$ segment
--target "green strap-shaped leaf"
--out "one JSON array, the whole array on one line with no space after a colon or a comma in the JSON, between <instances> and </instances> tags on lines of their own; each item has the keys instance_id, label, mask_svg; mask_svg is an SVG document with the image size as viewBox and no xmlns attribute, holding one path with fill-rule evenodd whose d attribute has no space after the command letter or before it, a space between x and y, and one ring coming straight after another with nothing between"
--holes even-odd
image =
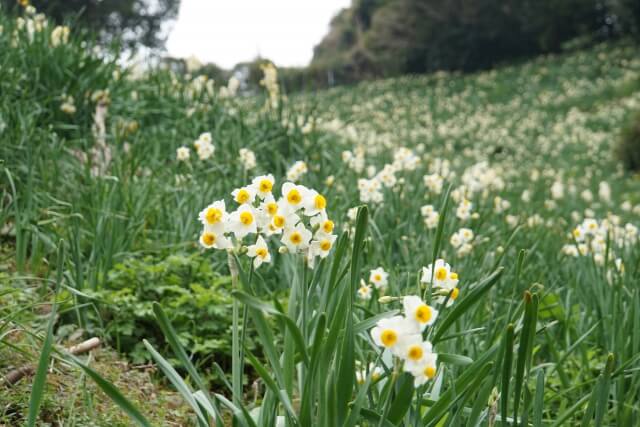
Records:
<instances>
[{"instance_id":1,"label":"green strap-shaped leaf","mask_svg":"<svg viewBox=\"0 0 640 427\"><path fill-rule=\"evenodd\" d=\"M514 328L513 324L509 324L506 329L503 344L504 349L502 372L501 397L500 401L502 425L506 427L508 413L509 397L509 389L511 378L513 354L514 334Z\"/></svg>"},{"instance_id":2,"label":"green strap-shaped leaf","mask_svg":"<svg viewBox=\"0 0 640 427\"><path fill-rule=\"evenodd\" d=\"M544 372L541 368L538 372L536 383L536 392L534 401L532 423L533 427L542 427L542 423L544 404Z\"/></svg>"},{"instance_id":3,"label":"green strap-shaped leaf","mask_svg":"<svg viewBox=\"0 0 640 427\"><path fill-rule=\"evenodd\" d=\"M208 424L207 419L200 409L200 406L194 398L191 388L186 384L182 378L166 359L163 358L147 340L143 340L143 343L164 374L174 386L184 399L195 412L201 425L205 426ZM210 415L214 417L220 418L220 415L213 405L211 405L214 410Z\"/></svg>"},{"instance_id":4,"label":"green strap-shaped leaf","mask_svg":"<svg viewBox=\"0 0 640 427\"><path fill-rule=\"evenodd\" d=\"M276 316L280 319L284 321L285 325L289 330L292 335L298 351L302 357L306 367L310 363L301 332L293 320L285 314L277 310L273 307L242 291L233 291L232 295L241 302L251 307Z\"/></svg>"},{"instance_id":5,"label":"green strap-shaped leaf","mask_svg":"<svg viewBox=\"0 0 640 427\"><path fill-rule=\"evenodd\" d=\"M266 386L277 396L284 407L290 420L296 425L299 425L299 422L291 402L287 394L284 390L279 388L275 381L271 376L268 371L251 352L247 351L246 356L251 364L265 383Z\"/></svg>"},{"instance_id":6,"label":"green strap-shaped leaf","mask_svg":"<svg viewBox=\"0 0 640 427\"><path fill-rule=\"evenodd\" d=\"M58 246L56 280L56 284L53 297L54 300L48 322L44 340L31 390L29 405L29 411L27 423L28 427L35 426L41 402L45 392L48 367L53 344L53 328L55 323L57 310L57 295L62 281L64 264L64 248L63 241L60 241Z\"/></svg>"},{"instance_id":7,"label":"green strap-shaped leaf","mask_svg":"<svg viewBox=\"0 0 640 427\"><path fill-rule=\"evenodd\" d=\"M452 324L476 303L482 300L481 296L485 293L498 281L502 274L504 269L501 267L496 270L487 277L474 286L469 293L453 306L454 307L443 320L439 322L439 326L432 339L432 343L435 345Z\"/></svg>"},{"instance_id":8,"label":"green strap-shaped leaf","mask_svg":"<svg viewBox=\"0 0 640 427\"><path fill-rule=\"evenodd\" d=\"M409 409L411 404L414 391L413 378L411 374L404 372L397 382L398 389L395 398L391 404L387 417L390 422L398 426Z\"/></svg>"}]
</instances>

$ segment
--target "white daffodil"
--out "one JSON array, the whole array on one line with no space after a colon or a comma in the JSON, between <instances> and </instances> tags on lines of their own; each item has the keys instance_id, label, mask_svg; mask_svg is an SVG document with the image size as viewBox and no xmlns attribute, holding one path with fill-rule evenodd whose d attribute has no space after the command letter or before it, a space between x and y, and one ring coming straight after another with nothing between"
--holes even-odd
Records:
<instances>
[{"instance_id":1,"label":"white daffodil","mask_svg":"<svg viewBox=\"0 0 640 427\"><path fill-rule=\"evenodd\" d=\"M237 239L241 239L248 234L257 232L257 216L255 211L249 204L243 204L235 211L230 214L228 226L229 231L233 232Z\"/></svg>"},{"instance_id":2,"label":"white daffodil","mask_svg":"<svg viewBox=\"0 0 640 427\"><path fill-rule=\"evenodd\" d=\"M315 228L316 226L318 229L318 231L321 231L327 234L332 234L334 227L334 222L328 218L325 211L323 211L318 215L311 217L310 222L311 226Z\"/></svg>"},{"instance_id":3,"label":"white daffodil","mask_svg":"<svg viewBox=\"0 0 640 427\"><path fill-rule=\"evenodd\" d=\"M279 202L279 206L285 211L291 212L295 212L303 207L303 202L308 191L308 189L301 185L297 185L290 182L285 182L282 187L282 198Z\"/></svg>"},{"instance_id":4,"label":"white daffodil","mask_svg":"<svg viewBox=\"0 0 640 427\"><path fill-rule=\"evenodd\" d=\"M300 221L300 217L294 213L281 214L279 209L277 213L272 217L271 221L271 225L277 230L289 229L295 227Z\"/></svg>"},{"instance_id":5,"label":"white daffodil","mask_svg":"<svg viewBox=\"0 0 640 427\"><path fill-rule=\"evenodd\" d=\"M370 271L369 282L373 284L377 289L383 289L387 287L388 281L388 273L383 270L382 266L377 268Z\"/></svg>"},{"instance_id":6,"label":"white daffodil","mask_svg":"<svg viewBox=\"0 0 640 427\"><path fill-rule=\"evenodd\" d=\"M285 228L281 241L288 248L291 253L295 253L307 248L311 239L312 234L309 230L305 228L303 224L299 223L291 228Z\"/></svg>"},{"instance_id":7,"label":"white daffodil","mask_svg":"<svg viewBox=\"0 0 640 427\"><path fill-rule=\"evenodd\" d=\"M224 226L227 220L227 215L224 200L219 200L209 205L199 213L199 219L202 224L219 233L224 232Z\"/></svg>"},{"instance_id":8,"label":"white daffodil","mask_svg":"<svg viewBox=\"0 0 640 427\"><path fill-rule=\"evenodd\" d=\"M190 152L188 148L184 146L180 146L176 151L176 157L178 161L185 161L189 160L190 154Z\"/></svg>"},{"instance_id":9,"label":"white daffodil","mask_svg":"<svg viewBox=\"0 0 640 427\"><path fill-rule=\"evenodd\" d=\"M215 147L212 144L208 143L202 143L198 145L197 146L197 153L200 160L205 160L209 158L213 155L215 151Z\"/></svg>"},{"instance_id":10,"label":"white daffodil","mask_svg":"<svg viewBox=\"0 0 640 427\"><path fill-rule=\"evenodd\" d=\"M443 259L438 259L434 264L430 264L428 267L423 267L422 272L421 283L433 283L434 287L443 287L448 279L451 269L450 265L446 263Z\"/></svg>"},{"instance_id":11,"label":"white daffodil","mask_svg":"<svg viewBox=\"0 0 640 427\"><path fill-rule=\"evenodd\" d=\"M462 239L463 243L468 243L472 241L474 237L474 234L472 230L468 228L462 228L458 231Z\"/></svg>"},{"instance_id":12,"label":"white daffodil","mask_svg":"<svg viewBox=\"0 0 640 427\"><path fill-rule=\"evenodd\" d=\"M414 322L419 330L422 331L428 326L434 323L438 315L438 311L425 303L422 300L419 296L405 296L403 299L403 303L404 313L407 319Z\"/></svg>"},{"instance_id":13,"label":"white daffodil","mask_svg":"<svg viewBox=\"0 0 640 427\"><path fill-rule=\"evenodd\" d=\"M314 190L308 190L305 195L303 200L304 214L307 216L313 216L319 213L324 211L327 203L325 197L320 194Z\"/></svg>"},{"instance_id":14,"label":"white daffodil","mask_svg":"<svg viewBox=\"0 0 640 427\"><path fill-rule=\"evenodd\" d=\"M420 368L425 361L428 355L432 353L432 344L428 341L423 341L419 333L415 335L411 335L403 340L399 347L400 351L398 356L404 360L404 370L408 372L412 372Z\"/></svg>"},{"instance_id":15,"label":"white daffodil","mask_svg":"<svg viewBox=\"0 0 640 427\"><path fill-rule=\"evenodd\" d=\"M420 210L423 217L427 217L431 215L431 214L435 212L434 206L429 204L427 205L422 206Z\"/></svg>"},{"instance_id":16,"label":"white daffodil","mask_svg":"<svg viewBox=\"0 0 640 427\"><path fill-rule=\"evenodd\" d=\"M260 205L260 209L268 216L271 218L277 214L279 209L278 203L274 199L273 195L269 194L264 199Z\"/></svg>"},{"instance_id":17,"label":"white daffodil","mask_svg":"<svg viewBox=\"0 0 640 427\"><path fill-rule=\"evenodd\" d=\"M206 143L212 143L212 136L210 132L205 132L201 134L200 135L198 139L200 141L202 141Z\"/></svg>"},{"instance_id":18,"label":"white daffodil","mask_svg":"<svg viewBox=\"0 0 640 427\"><path fill-rule=\"evenodd\" d=\"M382 375L385 371L379 366L375 366L372 362L369 366L368 373L365 368L360 369L356 371L356 379L357 383L361 385L365 383L368 374L372 376L371 377L371 381L377 381Z\"/></svg>"},{"instance_id":19,"label":"white daffodil","mask_svg":"<svg viewBox=\"0 0 640 427\"><path fill-rule=\"evenodd\" d=\"M210 226L205 226L203 231L200 236L199 241L202 246L207 249L213 248L222 249L227 249L232 247L231 242L225 237L223 233L210 228Z\"/></svg>"},{"instance_id":20,"label":"white daffodil","mask_svg":"<svg viewBox=\"0 0 640 427\"><path fill-rule=\"evenodd\" d=\"M403 316L394 316L389 318L385 318L378 321L376 325L370 332L372 338L375 344L381 347L389 349L396 355L401 352L401 345L408 340L411 335L415 335L419 333L415 326L412 322L408 322Z\"/></svg>"},{"instance_id":21,"label":"white daffodil","mask_svg":"<svg viewBox=\"0 0 640 427\"><path fill-rule=\"evenodd\" d=\"M273 175L269 174L267 175L259 176L253 179L251 186L253 187L258 197L263 200L269 196L270 196L275 182Z\"/></svg>"},{"instance_id":22,"label":"white daffodil","mask_svg":"<svg viewBox=\"0 0 640 427\"><path fill-rule=\"evenodd\" d=\"M271 256L269 252L268 247L266 242L262 236L258 236L258 238L255 244L248 246L247 255L253 259L254 268L259 268L262 263L271 263Z\"/></svg>"},{"instance_id":23,"label":"white daffodil","mask_svg":"<svg viewBox=\"0 0 640 427\"><path fill-rule=\"evenodd\" d=\"M372 287L363 282L362 282L357 292L359 298L363 300L370 300L372 296Z\"/></svg>"},{"instance_id":24,"label":"white daffodil","mask_svg":"<svg viewBox=\"0 0 640 427\"><path fill-rule=\"evenodd\" d=\"M427 353L424 357L422 363L418 366L411 373L414 377L414 386L418 387L422 385L428 381L434 379L437 373L437 369L436 365L437 359L437 353Z\"/></svg>"},{"instance_id":25,"label":"white daffodil","mask_svg":"<svg viewBox=\"0 0 640 427\"><path fill-rule=\"evenodd\" d=\"M256 189L251 186L247 186L236 189L231 193L237 203L241 205L244 204L248 204L252 203L255 199L256 195Z\"/></svg>"},{"instance_id":26,"label":"white daffodil","mask_svg":"<svg viewBox=\"0 0 640 427\"><path fill-rule=\"evenodd\" d=\"M310 256L318 256L321 258L325 258L329 253L337 237L336 235L328 234L323 232L319 232L314 236L314 240L311 242L310 249Z\"/></svg>"}]
</instances>

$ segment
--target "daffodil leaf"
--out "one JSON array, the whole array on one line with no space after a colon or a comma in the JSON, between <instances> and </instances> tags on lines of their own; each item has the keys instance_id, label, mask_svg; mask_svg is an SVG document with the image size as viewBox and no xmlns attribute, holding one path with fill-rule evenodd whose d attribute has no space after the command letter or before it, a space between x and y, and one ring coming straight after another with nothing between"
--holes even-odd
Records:
<instances>
[{"instance_id":1,"label":"daffodil leaf","mask_svg":"<svg viewBox=\"0 0 640 427\"><path fill-rule=\"evenodd\" d=\"M446 353L438 353L438 360L443 363L448 364L463 366L469 365L473 363L473 359L463 355L452 354Z\"/></svg>"},{"instance_id":2,"label":"daffodil leaf","mask_svg":"<svg viewBox=\"0 0 640 427\"><path fill-rule=\"evenodd\" d=\"M412 403L412 397L414 392L413 377L411 374L404 372L397 382L397 392L395 398L391 404L387 417L390 422L396 425L399 425Z\"/></svg>"},{"instance_id":3,"label":"daffodil leaf","mask_svg":"<svg viewBox=\"0 0 640 427\"><path fill-rule=\"evenodd\" d=\"M501 267L496 270L472 288L467 294L454 304L453 308L444 319L440 322L436 331L432 339L433 344L437 343L452 324L460 317L469 310L472 305L482 300L481 296L485 293L498 281L502 274L504 269Z\"/></svg>"}]
</instances>

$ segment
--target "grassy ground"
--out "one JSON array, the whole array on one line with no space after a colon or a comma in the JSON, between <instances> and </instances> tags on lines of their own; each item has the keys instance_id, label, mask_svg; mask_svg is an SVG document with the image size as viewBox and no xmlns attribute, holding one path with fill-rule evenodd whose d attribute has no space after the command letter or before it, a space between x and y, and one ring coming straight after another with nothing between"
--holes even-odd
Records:
<instances>
[{"instance_id":1,"label":"grassy ground","mask_svg":"<svg viewBox=\"0 0 640 427\"><path fill-rule=\"evenodd\" d=\"M375 286L376 280L368 271L381 267L390 275L386 287L371 286L353 294L356 321L400 304L380 305L379 295L400 296L419 290L420 267L431 265L440 229L443 243L434 254L447 260L460 275L459 296L472 295L478 281L503 265L502 279L450 326L436 351L481 360L494 345L503 345L510 324L515 324L517 348L528 348L520 342L525 290L539 300L538 321L525 374L504 370L504 346L476 388L460 394L465 400L449 407L442 424L463 423L476 399L486 398L494 387L507 404L481 406L483 426L490 422L492 411L512 415L517 401L522 415L533 414L531 398L543 377L541 420L547 425L572 425L595 418L605 425L636 425L640 416L639 399L640 251L636 229L640 212L640 181L622 170L611 154L620 130L640 105L640 59L638 47L623 41L472 75L438 74L364 83L313 94L279 97L270 86L274 98L222 96L221 83L159 70L138 78L116 64L116 52L97 53L80 41L87 36L73 33L69 42L52 45L51 26L38 30L38 17L26 17L36 29L1 16L0 54L0 199L3 249L0 289L7 306L25 307L25 317L0 317L0 361L0 374L19 363L36 360L48 313L37 311L52 301L57 249L62 245L66 251L55 342L62 345L76 328L105 339L125 356L105 350L90 357L101 373L123 388L156 424L183 420L182 409L172 409L174 397L124 360L143 363L150 358L140 342L143 337L167 351L153 318L151 301L161 301L193 358L217 390L229 394L213 361L228 371L231 329L228 269L225 253L199 250L197 212L258 175L271 172L280 183L289 178L324 193L337 231L354 227L353 207L367 203L371 217L358 279ZM53 363L41 420L66 425L119 425L128 423L81 374ZM259 269L257 297L282 304L299 274L289 256L273 252L273 264ZM2 391L0 401L7 425L23 416L30 384L26 381ZM441 390L454 389L467 366L446 362L436 382L420 390L435 400ZM375 346L364 332L353 339L360 367L376 360ZM193 144L206 131L211 135L214 154L203 160ZM417 406L407 413L405 423L415 423L424 415ZM262 352L252 332L246 348ZM373 411L381 395L375 390L368 393ZM303 160L309 170L300 174L290 167ZM185 146L190 159L178 160L177 148ZM251 394L252 373L243 390ZM513 389L523 379L522 396ZM287 340L277 331L275 344ZM373 299L357 298L371 291ZM17 328L28 332L4 334Z\"/></svg>"}]
</instances>

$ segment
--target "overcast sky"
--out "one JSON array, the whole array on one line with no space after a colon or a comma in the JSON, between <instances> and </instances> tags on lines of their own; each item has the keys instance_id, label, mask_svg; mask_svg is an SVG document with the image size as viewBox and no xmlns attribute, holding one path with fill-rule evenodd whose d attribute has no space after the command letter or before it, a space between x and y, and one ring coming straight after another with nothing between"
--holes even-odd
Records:
<instances>
[{"instance_id":1,"label":"overcast sky","mask_svg":"<svg viewBox=\"0 0 640 427\"><path fill-rule=\"evenodd\" d=\"M351 0L182 0L177 21L174 26L167 42L168 53L172 56L185 58L193 55L203 62L213 62L225 68L230 68L239 62L253 59L258 55L272 60L279 66L303 66L308 64L312 57L313 48L327 32L331 18L342 8L349 6Z\"/></svg>"}]
</instances>

